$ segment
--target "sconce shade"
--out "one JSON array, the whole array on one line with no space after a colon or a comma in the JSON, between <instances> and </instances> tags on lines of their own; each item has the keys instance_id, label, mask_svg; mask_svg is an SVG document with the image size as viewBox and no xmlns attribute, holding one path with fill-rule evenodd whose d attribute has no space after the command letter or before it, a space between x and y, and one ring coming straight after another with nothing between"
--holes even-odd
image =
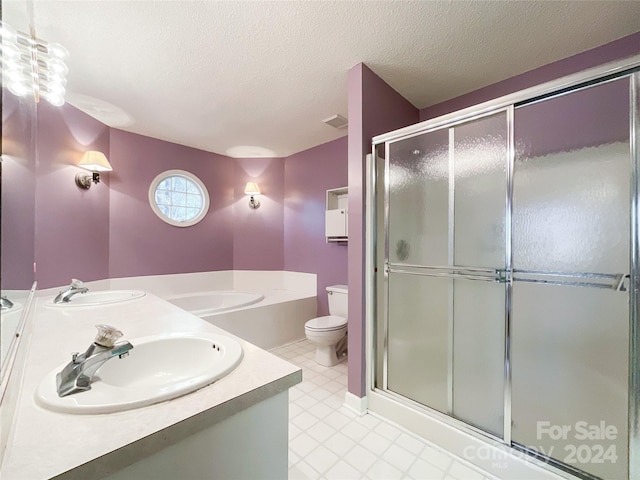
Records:
<instances>
[{"instance_id":1,"label":"sconce shade","mask_svg":"<svg viewBox=\"0 0 640 480\"><path fill-rule=\"evenodd\" d=\"M87 150L78 164L78 166L90 171L100 172L104 172L113 171L112 167L104 154L100 152L96 151L88 151Z\"/></svg>"},{"instance_id":2,"label":"sconce shade","mask_svg":"<svg viewBox=\"0 0 640 480\"><path fill-rule=\"evenodd\" d=\"M250 195L250 200L249 204L250 208L255 210L260 207L260 202L253 197L261 194L260 190L257 184L253 182L248 182L245 187L244 193L247 195Z\"/></svg>"},{"instance_id":3,"label":"sconce shade","mask_svg":"<svg viewBox=\"0 0 640 480\"><path fill-rule=\"evenodd\" d=\"M86 151L78 164L79 167L91 171L93 175L78 173L75 177L75 182L78 187L82 189L89 189L92 182L96 184L100 182L100 172L111 172L113 169L106 157L103 153L96 151Z\"/></svg>"},{"instance_id":4,"label":"sconce shade","mask_svg":"<svg viewBox=\"0 0 640 480\"><path fill-rule=\"evenodd\" d=\"M253 182L248 182L245 187L244 192L246 195L250 195L252 196L261 194L260 190L257 184Z\"/></svg>"}]
</instances>

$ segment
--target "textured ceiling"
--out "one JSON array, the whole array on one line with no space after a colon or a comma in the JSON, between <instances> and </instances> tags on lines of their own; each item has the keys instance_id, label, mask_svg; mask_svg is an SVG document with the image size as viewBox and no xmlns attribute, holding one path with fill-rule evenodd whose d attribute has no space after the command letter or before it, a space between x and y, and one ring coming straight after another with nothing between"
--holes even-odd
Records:
<instances>
[{"instance_id":1,"label":"textured ceiling","mask_svg":"<svg viewBox=\"0 0 640 480\"><path fill-rule=\"evenodd\" d=\"M3 18L21 30L34 21L39 38L62 43L70 51L67 101L110 126L231 156L285 156L345 135L347 130L337 130L322 123L323 119L337 113L347 117L347 72L355 63L364 62L419 109L594 47L640 30L640 2L636 1L498 1L276 1L71 1L67 2L38 0L32 3L3 1Z\"/></svg>"}]
</instances>

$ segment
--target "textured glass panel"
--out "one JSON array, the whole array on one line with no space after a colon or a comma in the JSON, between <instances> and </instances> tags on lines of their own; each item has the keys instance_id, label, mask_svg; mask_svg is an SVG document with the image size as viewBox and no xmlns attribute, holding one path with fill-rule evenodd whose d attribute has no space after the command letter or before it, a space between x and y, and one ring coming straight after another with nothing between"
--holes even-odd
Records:
<instances>
[{"instance_id":1,"label":"textured glass panel","mask_svg":"<svg viewBox=\"0 0 640 480\"><path fill-rule=\"evenodd\" d=\"M171 208L171 212L170 217L172 220L179 221L185 221L186 217L186 210L184 207L180 207L172 206Z\"/></svg>"},{"instance_id":2,"label":"textured glass panel","mask_svg":"<svg viewBox=\"0 0 640 480\"><path fill-rule=\"evenodd\" d=\"M193 182L189 180L186 182L187 192L188 193L189 193L201 195L201 192L199 187Z\"/></svg>"},{"instance_id":3,"label":"textured glass panel","mask_svg":"<svg viewBox=\"0 0 640 480\"><path fill-rule=\"evenodd\" d=\"M512 397L513 441L535 448L563 462L602 478L613 479L627 479L628 311L628 295L614 290L533 284L515 282L513 292L512 341ZM595 439L582 438L587 427L599 437ZM612 463L612 457L604 455L607 451L614 452L618 459ZM559 433L563 425L567 433ZM602 438L608 428L608 438Z\"/></svg>"},{"instance_id":4,"label":"textured glass panel","mask_svg":"<svg viewBox=\"0 0 640 480\"><path fill-rule=\"evenodd\" d=\"M389 260L393 263L399 263L429 265L448 265L448 212L449 204L448 129L435 131L390 144L389 176Z\"/></svg>"},{"instance_id":5,"label":"textured glass panel","mask_svg":"<svg viewBox=\"0 0 640 480\"><path fill-rule=\"evenodd\" d=\"M172 187L173 191L186 192L186 189L187 179L183 177L178 176L174 176L173 178L172 176Z\"/></svg>"},{"instance_id":6,"label":"textured glass panel","mask_svg":"<svg viewBox=\"0 0 640 480\"><path fill-rule=\"evenodd\" d=\"M172 204L175 206L186 206L186 194L182 193L174 192L172 194Z\"/></svg>"},{"instance_id":7,"label":"textured glass panel","mask_svg":"<svg viewBox=\"0 0 640 480\"><path fill-rule=\"evenodd\" d=\"M391 273L389 277L388 374L388 388L393 391L430 407L446 413L448 402L448 364L451 353L448 349L449 327L449 302L452 280Z\"/></svg>"},{"instance_id":8,"label":"textured glass panel","mask_svg":"<svg viewBox=\"0 0 640 480\"><path fill-rule=\"evenodd\" d=\"M515 112L515 125L516 161L514 171L513 230L513 265L515 269L573 272L628 273L630 173L629 144L629 79L622 79L519 108Z\"/></svg>"},{"instance_id":9,"label":"textured glass panel","mask_svg":"<svg viewBox=\"0 0 640 480\"><path fill-rule=\"evenodd\" d=\"M171 203L171 194L169 191L163 190L156 190L155 195L155 199L157 204L168 205Z\"/></svg>"},{"instance_id":10,"label":"textured glass panel","mask_svg":"<svg viewBox=\"0 0 640 480\"><path fill-rule=\"evenodd\" d=\"M629 183L630 171L629 144L629 79L621 79L522 107L515 111L516 162L514 171L513 264L515 270L541 270L560 272L627 273L629 268ZM627 479L628 294L611 290L514 282L512 333L513 441L536 448L563 462L602 478ZM596 438L584 438L584 429L590 429ZM587 276L573 279L579 282L589 281Z\"/></svg>"},{"instance_id":11,"label":"textured glass panel","mask_svg":"<svg viewBox=\"0 0 640 480\"><path fill-rule=\"evenodd\" d=\"M201 208L202 206L202 197L199 195L195 195L187 194L187 197L186 204L188 207Z\"/></svg>"},{"instance_id":12,"label":"textured glass panel","mask_svg":"<svg viewBox=\"0 0 640 480\"><path fill-rule=\"evenodd\" d=\"M159 189L166 190L171 190L171 177L165 179L161 182L160 183L157 188Z\"/></svg>"},{"instance_id":13,"label":"textured glass panel","mask_svg":"<svg viewBox=\"0 0 640 480\"><path fill-rule=\"evenodd\" d=\"M504 421L503 413L504 395L504 338L505 288L503 284L480 281L454 280L453 392L453 415L459 419L502 437Z\"/></svg>"},{"instance_id":14,"label":"textured glass panel","mask_svg":"<svg viewBox=\"0 0 640 480\"><path fill-rule=\"evenodd\" d=\"M507 144L506 113L501 113L469 122L454 128L454 201L455 209L454 264L466 266L487 267L499 267L505 264L505 231Z\"/></svg>"}]
</instances>

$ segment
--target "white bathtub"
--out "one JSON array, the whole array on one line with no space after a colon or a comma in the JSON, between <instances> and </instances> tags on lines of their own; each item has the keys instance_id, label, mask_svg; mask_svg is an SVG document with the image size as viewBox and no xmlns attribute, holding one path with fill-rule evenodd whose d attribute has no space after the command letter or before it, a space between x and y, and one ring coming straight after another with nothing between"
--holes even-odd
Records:
<instances>
[{"instance_id":1,"label":"white bathtub","mask_svg":"<svg viewBox=\"0 0 640 480\"><path fill-rule=\"evenodd\" d=\"M217 291L183 294L164 298L169 302L261 348L269 350L305 338L304 326L305 322L316 316L316 299L315 295L283 290L268 290L264 294L233 291Z\"/></svg>"},{"instance_id":2,"label":"white bathtub","mask_svg":"<svg viewBox=\"0 0 640 480\"><path fill-rule=\"evenodd\" d=\"M264 299L264 295L257 293L240 292L231 290L232 291L215 291L192 293L166 298L169 302L200 317L213 314L249 306L261 301Z\"/></svg>"}]
</instances>

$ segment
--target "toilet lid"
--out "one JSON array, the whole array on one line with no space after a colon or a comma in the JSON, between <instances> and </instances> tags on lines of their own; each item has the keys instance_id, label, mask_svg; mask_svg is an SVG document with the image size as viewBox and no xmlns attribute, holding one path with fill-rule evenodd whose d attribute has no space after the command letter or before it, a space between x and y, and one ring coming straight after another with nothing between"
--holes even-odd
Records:
<instances>
[{"instance_id":1,"label":"toilet lid","mask_svg":"<svg viewBox=\"0 0 640 480\"><path fill-rule=\"evenodd\" d=\"M325 316L314 318L308 321L305 325L308 329L312 330L323 331L327 331L339 329L347 326L347 319L345 318L333 315L328 315L330 316Z\"/></svg>"}]
</instances>

